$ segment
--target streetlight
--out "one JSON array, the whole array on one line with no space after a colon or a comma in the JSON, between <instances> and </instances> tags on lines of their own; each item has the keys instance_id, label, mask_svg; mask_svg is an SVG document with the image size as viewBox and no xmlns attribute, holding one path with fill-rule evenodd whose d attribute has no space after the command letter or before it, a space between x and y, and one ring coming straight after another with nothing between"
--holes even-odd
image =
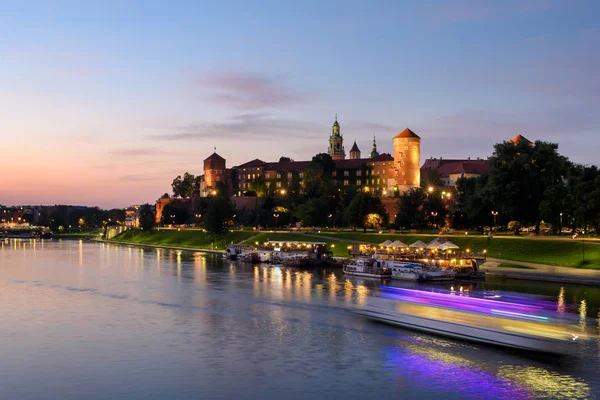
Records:
<instances>
[{"instance_id":1,"label":"streetlight","mask_svg":"<svg viewBox=\"0 0 600 400\"><path fill-rule=\"evenodd\" d=\"M562 231L562 220L563 214L561 211L559 215L560 217L559 231L559 235L561 235Z\"/></svg>"},{"instance_id":2,"label":"streetlight","mask_svg":"<svg viewBox=\"0 0 600 400\"><path fill-rule=\"evenodd\" d=\"M494 225L493 230L495 230L496 224L497 216L499 212L497 211L491 211L492 216L493 214L494 221Z\"/></svg>"},{"instance_id":3,"label":"streetlight","mask_svg":"<svg viewBox=\"0 0 600 400\"><path fill-rule=\"evenodd\" d=\"M285 189L281 189L280 192L280 193L283 197L286 193L286 190Z\"/></svg>"},{"instance_id":4,"label":"streetlight","mask_svg":"<svg viewBox=\"0 0 600 400\"><path fill-rule=\"evenodd\" d=\"M276 220L276 231L278 228L278 221L279 215L278 213L274 213L273 215Z\"/></svg>"},{"instance_id":5,"label":"streetlight","mask_svg":"<svg viewBox=\"0 0 600 400\"><path fill-rule=\"evenodd\" d=\"M436 225L436 218L438 214L438 212L431 212L431 214L434 218L434 229Z\"/></svg>"},{"instance_id":6,"label":"streetlight","mask_svg":"<svg viewBox=\"0 0 600 400\"><path fill-rule=\"evenodd\" d=\"M428 187L428 192L431 193L433 192L434 188L431 186Z\"/></svg>"}]
</instances>

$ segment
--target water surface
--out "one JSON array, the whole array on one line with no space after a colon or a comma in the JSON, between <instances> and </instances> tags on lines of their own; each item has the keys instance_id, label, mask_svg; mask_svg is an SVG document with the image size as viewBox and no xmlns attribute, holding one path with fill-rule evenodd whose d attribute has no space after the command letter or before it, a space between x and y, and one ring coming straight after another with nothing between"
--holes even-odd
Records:
<instances>
[{"instance_id":1,"label":"water surface","mask_svg":"<svg viewBox=\"0 0 600 400\"><path fill-rule=\"evenodd\" d=\"M113 399L159 398L378 398L471 399L586 398L596 397L600 383L600 343L593 341L576 348L572 357L539 356L455 341L369 322L349 313L346 306L353 302L362 302L378 287L372 280L345 279L339 270L305 271L283 267L244 265L201 253L161 250L76 241L31 241L0 242L0 351L0 397L26 399L68 398ZM485 283L452 282L454 291L511 291L551 295L560 310L584 317L597 317L600 295L598 289L493 281ZM597 319L581 318L582 324L597 324Z\"/></svg>"}]
</instances>

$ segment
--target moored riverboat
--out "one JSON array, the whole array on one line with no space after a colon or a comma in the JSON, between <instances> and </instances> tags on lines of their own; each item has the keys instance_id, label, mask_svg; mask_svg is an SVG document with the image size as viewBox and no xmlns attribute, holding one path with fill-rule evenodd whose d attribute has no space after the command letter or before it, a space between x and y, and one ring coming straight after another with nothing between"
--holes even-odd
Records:
<instances>
[{"instance_id":1,"label":"moored riverboat","mask_svg":"<svg viewBox=\"0 0 600 400\"><path fill-rule=\"evenodd\" d=\"M343 266L343 272L345 275L375 278L389 278L393 275L391 269L383 265L381 261L369 258L359 258L348 264Z\"/></svg>"}]
</instances>

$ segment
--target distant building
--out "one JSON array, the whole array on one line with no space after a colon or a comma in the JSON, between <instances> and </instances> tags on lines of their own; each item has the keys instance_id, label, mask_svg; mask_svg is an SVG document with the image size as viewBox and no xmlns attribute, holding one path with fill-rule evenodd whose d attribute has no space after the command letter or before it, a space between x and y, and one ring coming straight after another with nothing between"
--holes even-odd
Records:
<instances>
[{"instance_id":1,"label":"distant building","mask_svg":"<svg viewBox=\"0 0 600 400\"><path fill-rule=\"evenodd\" d=\"M328 154L335 160L345 159L345 152L343 144L343 135L342 137L340 126L337 120L337 115L335 121L332 127L332 132L329 139L329 143Z\"/></svg>"},{"instance_id":2,"label":"distant building","mask_svg":"<svg viewBox=\"0 0 600 400\"><path fill-rule=\"evenodd\" d=\"M489 164L487 159L473 159L469 158L465 159L443 159L440 157L427 159L421 168L421 176L425 184L429 184L428 179L438 176L443 186L452 187L456 187L456 181L460 178L467 178L479 176L489 170Z\"/></svg>"},{"instance_id":3,"label":"distant building","mask_svg":"<svg viewBox=\"0 0 600 400\"><path fill-rule=\"evenodd\" d=\"M368 158L361 158L361 153L355 141L350 152L350 158L346 160L340 124L336 118L330 135L328 152L336 164L336 169L330 177L341 186L358 188L357 190L370 191L379 190L383 195L393 196L395 192L402 192L419 185L420 137L407 128L393 138L394 156L378 153L375 137L373 139L373 146ZM268 191L292 190L302 188L304 173L312 161L296 161L266 162L257 158L230 169L226 168L226 160L215 152L204 161L204 173L201 177L201 196L216 194L218 181L234 195L240 196L254 188L259 182L264 185Z\"/></svg>"},{"instance_id":4,"label":"distant building","mask_svg":"<svg viewBox=\"0 0 600 400\"><path fill-rule=\"evenodd\" d=\"M140 225L140 221L141 209L139 205L135 205L129 207L125 209L125 226L129 228L138 228Z\"/></svg>"},{"instance_id":5,"label":"distant building","mask_svg":"<svg viewBox=\"0 0 600 400\"><path fill-rule=\"evenodd\" d=\"M330 177L338 186L361 191L376 192L385 197L390 197L420 185L420 137L407 128L392 138L394 149L394 155L378 152L375 137L373 137L372 149L368 158L361 158L361 152L355 140L347 160L340 125L336 116L329 139L328 152L336 166ZM312 161L291 161L269 162L258 159L254 159L232 168L227 168L225 159L215 151L204 160L204 174L200 176L200 196L215 195L221 191L226 191L225 195L241 196L260 187L271 193L293 190L301 191L304 184L304 173ZM160 221L164 207L175 199L165 197L156 201L156 221Z\"/></svg>"}]
</instances>

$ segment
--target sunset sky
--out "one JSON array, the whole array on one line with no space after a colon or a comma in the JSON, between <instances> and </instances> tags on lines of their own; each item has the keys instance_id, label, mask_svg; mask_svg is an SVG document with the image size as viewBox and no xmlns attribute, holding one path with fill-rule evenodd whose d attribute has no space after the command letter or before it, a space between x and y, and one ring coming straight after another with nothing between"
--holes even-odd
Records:
<instances>
[{"instance_id":1,"label":"sunset sky","mask_svg":"<svg viewBox=\"0 0 600 400\"><path fill-rule=\"evenodd\" d=\"M202 174L202 161L216 148L230 167L255 158L271 162L284 155L300 161L325 151L336 112L348 152L355 138L364 154L376 134L380 152L392 152L392 137L407 126L422 137L422 158L488 157L494 143L522 134L529 139L559 142L559 150L576 162L597 165L600 152L600 2L596 1L274 1L105 1L56 1L49 2L0 2L0 204L72 204L120 207L153 201L169 189L172 178L184 172Z\"/></svg>"}]
</instances>

